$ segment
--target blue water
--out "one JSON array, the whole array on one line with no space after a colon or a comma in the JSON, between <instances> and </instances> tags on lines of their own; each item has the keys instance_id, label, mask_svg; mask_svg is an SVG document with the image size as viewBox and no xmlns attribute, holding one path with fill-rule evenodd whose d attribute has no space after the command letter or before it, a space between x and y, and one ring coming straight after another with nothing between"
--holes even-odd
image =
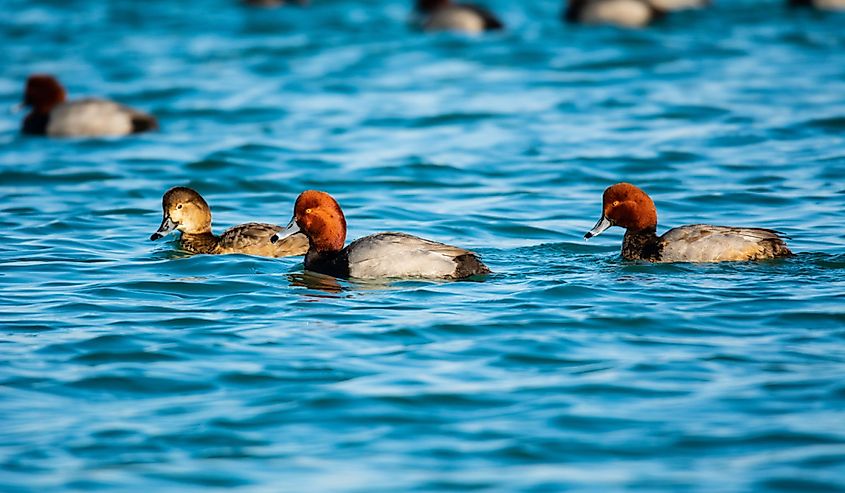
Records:
<instances>
[{"instance_id":1,"label":"blue water","mask_svg":"<svg viewBox=\"0 0 845 493\"><path fill-rule=\"evenodd\" d=\"M426 491L541 492L834 492L845 486L845 16L786 11L779 1L725 0L709 11L682 14L643 32L564 26L558 22L559 1L486 0L510 26L506 33L487 36L425 35L407 28L407 1L314 0L308 9L249 10L232 0L125 1L0 1L0 106L18 103L24 80L32 72L56 73L74 96L107 96L159 115L162 132L119 140L51 140L19 136L20 114L0 113L0 492L116 491L371 492ZM477 250L496 273L481 282L400 282L363 284L304 275L300 259L183 255L172 242L147 241L160 222L160 196L174 184L195 187L212 203L216 230L253 219L286 224L298 191L324 189L339 198L350 224L349 239L384 230L400 230ZM640 185L655 197L663 229L698 222L778 228L790 235L795 258L750 264L650 265L620 261L621 230L615 229L585 244L582 236L598 219L602 189L622 179Z\"/></svg>"}]
</instances>

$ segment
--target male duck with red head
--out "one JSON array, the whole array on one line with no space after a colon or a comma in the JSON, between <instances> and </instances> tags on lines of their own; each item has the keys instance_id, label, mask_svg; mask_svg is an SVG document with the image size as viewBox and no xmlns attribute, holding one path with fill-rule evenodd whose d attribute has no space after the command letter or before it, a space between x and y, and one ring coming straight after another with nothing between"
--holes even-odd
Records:
<instances>
[{"instance_id":1,"label":"male duck with red head","mask_svg":"<svg viewBox=\"0 0 845 493\"><path fill-rule=\"evenodd\" d=\"M458 279L487 274L491 272L475 253L456 247L401 233L389 232L375 234L361 238L344 247L346 235L346 219L337 201L327 193L309 190L299 194L294 207L294 216L285 230L278 233L271 238L272 242L282 241L290 236L302 232L308 239L309 245L304 262L306 270L341 278L373 279L388 278L413 278Z\"/></svg>"},{"instance_id":2,"label":"male duck with red head","mask_svg":"<svg viewBox=\"0 0 845 493\"><path fill-rule=\"evenodd\" d=\"M100 99L85 99L74 101L66 101L66 91L54 77L49 75L32 75L27 80L23 104L32 108L24 120L21 131L26 134L45 135L55 137L89 137L120 136L157 129L157 122L152 116L111 101Z\"/></svg>"},{"instance_id":3,"label":"male duck with red head","mask_svg":"<svg viewBox=\"0 0 845 493\"><path fill-rule=\"evenodd\" d=\"M421 24L423 29L429 31L456 31L470 33L477 33L494 30L500 30L504 28L504 24L490 11L482 7L470 4L455 3L451 0L417 0L415 9L417 14L421 16Z\"/></svg>"},{"instance_id":4,"label":"male duck with red head","mask_svg":"<svg viewBox=\"0 0 845 493\"><path fill-rule=\"evenodd\" d=\"M612 226L619 226L626 229L622 249L622 257L627 260L644 260L654 262L698 262L749 261L791 256L792 252L788 248L780 233L771 229L717 226L700 224L683 226L671 229L661 236L656 236L657 214L653 201L643 190L629 183L618 183L606 189L603 195L602 216L592 230L585 235L585 240L598 235Z\"/></svg>"}]
</instances>

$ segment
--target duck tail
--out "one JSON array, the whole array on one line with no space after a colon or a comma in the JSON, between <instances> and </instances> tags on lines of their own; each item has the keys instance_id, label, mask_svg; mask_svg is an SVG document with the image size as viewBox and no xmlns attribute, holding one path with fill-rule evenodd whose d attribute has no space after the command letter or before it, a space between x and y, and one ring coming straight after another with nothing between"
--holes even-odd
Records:
<instances>
[{"instance_id":1,"label":"duck tail","mask_svg":"<svg viewBox=\"0 0 845 493\"><path fill-rule=\"evenodd\" d=\"M137 133L158 130L159 126L157 120L153 116L144 114L134 114L131 119L132 127L132 133Z\"/></svg>"},{"instance_id":2,"label":"duck tail","mask_svg":"<svg viewBox=\"0 0 845 493\"><path fill-rule=\"evenodd\" d=\"M490 274L492 272L480 259L475 253L467 253L466 254L460 255L454 258L456 266L454 277L460 279L480 275Z\"/></svg>"}]
</instances>

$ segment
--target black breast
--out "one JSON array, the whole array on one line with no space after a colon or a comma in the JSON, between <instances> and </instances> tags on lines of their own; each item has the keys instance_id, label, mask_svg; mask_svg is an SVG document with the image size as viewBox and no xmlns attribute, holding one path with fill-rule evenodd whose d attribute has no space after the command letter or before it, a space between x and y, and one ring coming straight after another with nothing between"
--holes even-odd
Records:
<instances>
[{"instance_id":1,"label":"black breast","mask_svg":"<svg viewBox=\"0 0 845 493\"><path fill-rule=\"evenodd\" d=\"M26 134L37 135L46 135L46 132L49 120L49 113L42 113L30 112L24 120L22 127L22 132Z\"/></svg>"},{"instance_id":2,"label":"black breast","mask_svg":"<svg viewBox=\"0 0 845 493\"><path fill-rule=\"evenodd\" d=\"M348 256L348 247L338 252L320 252L309 250L306 254L304 262L305 269L311 271L339 278L348 279L350 275Z\"/></svg>"}]
</instances>

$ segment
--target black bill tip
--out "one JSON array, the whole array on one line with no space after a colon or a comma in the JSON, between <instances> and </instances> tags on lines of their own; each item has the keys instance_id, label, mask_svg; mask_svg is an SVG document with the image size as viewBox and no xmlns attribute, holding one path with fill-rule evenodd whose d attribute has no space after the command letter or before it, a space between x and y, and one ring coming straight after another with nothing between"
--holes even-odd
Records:
<instances>
[{"instance_id":1,"label":"black bill tip","mask_svg":"<svg viewBox=\"0 0 845 493\"><path fill-rule=\"evenodd\" d=\"M157 232L155 233L154 233L150 236L150 240L153 241L157 240L163 237L163 235L162 235Z\"/></svg>"}]
</instances>

